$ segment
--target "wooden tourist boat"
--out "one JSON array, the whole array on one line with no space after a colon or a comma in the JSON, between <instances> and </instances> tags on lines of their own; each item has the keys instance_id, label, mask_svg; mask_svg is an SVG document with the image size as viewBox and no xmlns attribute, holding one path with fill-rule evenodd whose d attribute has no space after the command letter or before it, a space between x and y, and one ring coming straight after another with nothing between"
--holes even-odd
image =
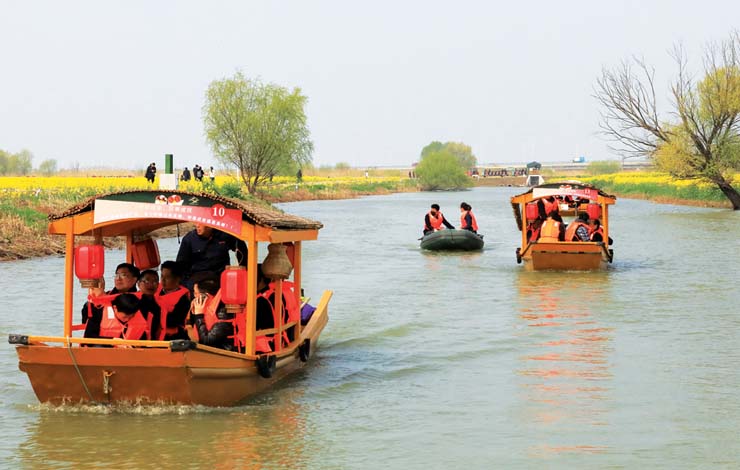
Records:
<instances>
[{"instance_id":1,"label":"wooden tourist boat","mask_svg":"<svg viewBox=\"0 0 740 470\"><path fill-rule=\"evenodd\" d=\"M428 234L422 237L420 244L421 249L437 251L448 250L460 250L464 251L481 250L484 245L483 236L472 232L468 230L452 229L443 229Z\"/></svg>"},{"instance_id":2,"label":"wooden tourist boat","mask_svg":"<svg viewBox=\"0 0 740 470\"><path fill-rule=\"evenodd\" d=\"M294 294L300 301L302 241L316 240L322 223L280 212L270 207L211 195L172 191L133 191L98 196L50 218L49 233L66 236L66 256L64 276L63 331L61 336L10 335L9 342L16 345L20 369L27 373L34 391L40 401L54 403L107 403L122 402L196 404L212 406L229 406L239 404L252 395L269 388L277 381L304 365L316 349L319 337L328 319L328 305L332 292L325 291L308 323L302 326L300 319L282 324L282 318L272 330L255 330L257 284L258 244L287 245L288 259L292 255ZM81 262L75 259L75 248L90 239L94 247L109 237L124 236L126 241L126 260L142 268L155 266L160 262L155 240L147 237L154 230L185 222L195 222L213 227L244 240L248 248L248 258L240 289L246 291L245 304L235 306L244 310L245 346L245 353L225 351L186 340L168 341L137 341L118 339L82 338L81 325L73 325L73 312L85 301L72 298L76 269ZM255 355L255 337L274 334L278 337L289 328L294 328L294 340L286 345L276 345L273 353ZM282 280L275 280L275 309L282 309ZM91 345L105 345L114 347L83 347Z\"/></svg>"},{"instance_id":3,"label":"wooden tourist boat","mask_svg":"<svg viewBox=\"0 0 740 470\"><path fill-rule=\"evenodd\" d=\"M515 250L518 264L523 262L527 270L591 270L604 269L613 259L613 250L608 248L609 232L609 206L616 202L616 198L607 194L592 186L578 182L548 183L534 187L524 193L510 198L517 225L521 233L521 246ZM553 196L559 204L559 212L564 221L573 220L582 212L588 212L590 219L600 219L604 242L571 242L567 241L545 242L529 239L533 224L542 220L542 214L538 207L543 205L540 201Z\"/></svg>"}]
</instances>

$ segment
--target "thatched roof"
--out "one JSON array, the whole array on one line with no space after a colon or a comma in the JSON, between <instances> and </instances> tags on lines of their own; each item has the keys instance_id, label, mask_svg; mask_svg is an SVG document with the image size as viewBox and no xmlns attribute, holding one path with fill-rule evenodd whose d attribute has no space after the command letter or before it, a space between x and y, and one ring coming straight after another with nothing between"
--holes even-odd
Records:
<instances>
[{"instance_id":1,"label":"thatched roof","mask_svg":"<svg viewBox=\"0 0 740 470\"><path fill-rule=\"evenodd\" d=\"M210 205L218 203L229 209L236 209L242 211L242 219L252 224L267 227L274 229L293 230L319 229L324 226L321 222L285 213L271 206L242 200L227 198L222 196L206 193L196 193L172 190L136 190L101 194L75 205L60 213L49 215L49 220L57 220L94 210L95 200L114 196L129 195L132 199L144 197L152 201L159 195L164 195L168 197L172 195L178 195L184 200L193 200L198 201L200 205Z\"/></svg>"}]
</instances>

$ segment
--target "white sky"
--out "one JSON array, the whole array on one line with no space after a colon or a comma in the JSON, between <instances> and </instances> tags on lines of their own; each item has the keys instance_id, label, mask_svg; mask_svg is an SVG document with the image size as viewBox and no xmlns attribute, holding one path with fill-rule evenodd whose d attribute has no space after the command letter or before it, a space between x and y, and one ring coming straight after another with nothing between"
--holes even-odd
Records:
<instances>
[{"instance_id":1,"label":"white sky","mask_svg":"<svg viewBox=\"0 0 740 470\"><path fill-rule=\"evenodd\" d=\"M675 42L683 42L699 68L701 48L709 41L725 39L733 28L740 28L740 1L559 1L500 2L488 1L232 1L0 1L0 149L15 153L25 147L34 153L34 166L48 158L57 159L60 168L103 166L142 170L152 160L163 169L165 152L175 154L175 167L217 164L204 139L201 111L208 83L242 70L246 76L292 88L300 87L309 100L306 114L315 146L314 165L346 162L353 166L407 165L416 160L422 147L432 141L461 141L471 145L480 162L564 161L581 154L592 160L615 158L598 132L599 109L593 95L594 83L603 66L613 67L632 54L641 55L657 67L664 86L676 70L667 52Z\"/></svg>"}]
</instances>

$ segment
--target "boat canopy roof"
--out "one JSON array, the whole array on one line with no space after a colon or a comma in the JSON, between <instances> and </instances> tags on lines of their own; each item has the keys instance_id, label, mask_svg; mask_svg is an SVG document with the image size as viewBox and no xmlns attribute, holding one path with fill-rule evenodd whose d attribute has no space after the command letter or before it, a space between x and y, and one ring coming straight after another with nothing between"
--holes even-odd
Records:
<instances>
[{"instance_id":1,"label":"boat canopy roof","mask_svg":"<svg viewBox=\"0 0 740 470\"><path fill-rule=\"evenodd\" d=\"M545 197L554 196L576 196L580 198L595 201L599 195L604 198L612 199L612 205L616 199L615 196L610 195L591 185L577 181L561 181L559 182L547 183L530 188L528 191L519 195L512 197L512 202L524 203Z\"/></svg>"},{"instance_id":2,"label":"boat canopy roof","mask_svg":"<svg viewBox=\"0 0 740 470\"><path fill-rule=\"evenodd\" d=\"M519 231L523 226L522 221L521 206L540 199L552 196L569 196L601 204L613 204L617 201L615 196L607 194L594 186L580 181L568 180L564 181L547 183L533 187L521 194L511 197L511 203Z\"/></svg>"},{"instance_id":3,"label":"boat canopy roof","mask_svg":"<svg viewBox=\"0 0 740 470\"><path fill-rule=\"evenodd\" d=\"M139 234L144 234L163 227L180 223L199 223L217 228L241 237L243 224L272 231L301 231L316 232L324 226L320 222L285 213L267 204L234 199L207 193L196 193L173 190L139 190L100 194L59 213L49 215L49 234L68 234L70 230L76 235L91 235L95 232L105 236L120 236L134 230Z\"/></svg>"}]
</instances>

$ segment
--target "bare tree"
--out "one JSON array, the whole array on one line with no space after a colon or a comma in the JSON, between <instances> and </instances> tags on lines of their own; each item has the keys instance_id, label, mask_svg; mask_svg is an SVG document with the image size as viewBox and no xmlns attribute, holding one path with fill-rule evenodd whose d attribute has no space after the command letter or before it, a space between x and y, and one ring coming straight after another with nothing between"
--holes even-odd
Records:
<instances>
[{"instance_id":1,"label":"bare tree","mask_svg":"<svg viewBox=\"0 0 740 470\"><path fill-rule=\"evenodd\" d=\"M595 95L602 107L601 131L606 138L618 145L611 147L627 158L645 155L654 159L658 166L673 175L688 178L699 178L715 183L736 209L740 209L740 194L732 185L732 173L740 167L740 35L736 32L721 44L710 44L705 49L703 64L704 78L697 83L689 73L686 55L680 45L674 48L672 55L678 66L678 74L671 88L673 103L669 114L664 117L659 114L655 88L655 70L641 59L633 58L614 69L604 69L597 81Z\"/></svg>"}]
</instances>

